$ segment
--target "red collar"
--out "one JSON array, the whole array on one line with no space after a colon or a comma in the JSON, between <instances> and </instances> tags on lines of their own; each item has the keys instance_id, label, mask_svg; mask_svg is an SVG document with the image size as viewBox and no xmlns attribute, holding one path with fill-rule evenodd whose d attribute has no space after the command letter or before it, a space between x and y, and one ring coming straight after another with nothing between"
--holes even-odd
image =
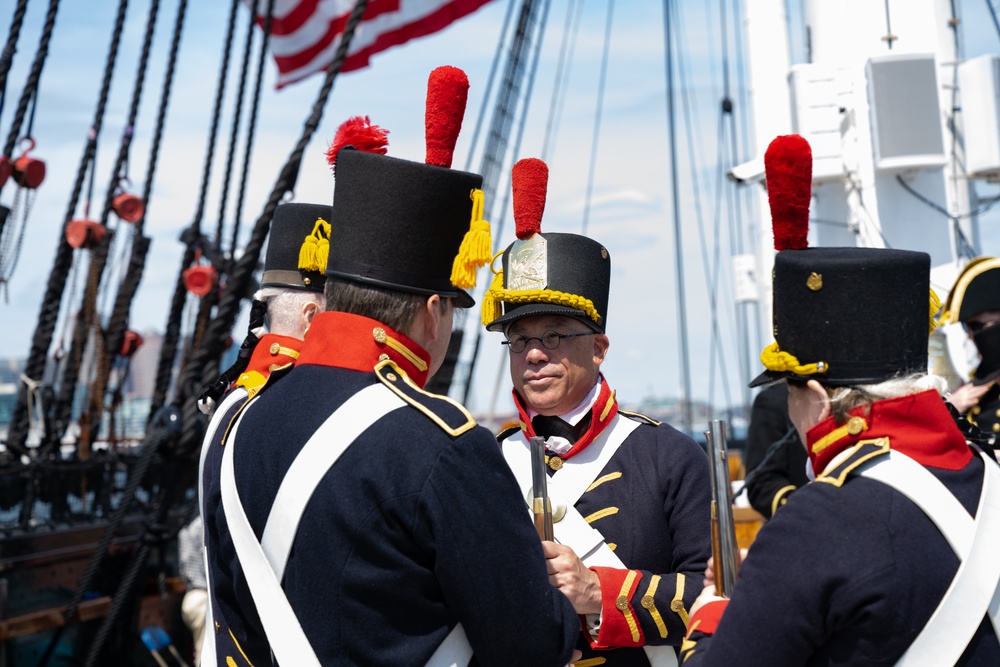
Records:
<instances>
[{"instance_id":1,"label":"red collar","mask_svg":"<svg viewBox=\"0 0 1000 667\"><path fill-rule=\"evenodd\" d=\"M256 387L262 385L273 370L295 362L299 355L299 350L303 345L303 341L293 337L274 334L265 334L258 342L251 355L246 369L234 383L234 386Z\"/></svg>"},{"instance_id":2,"label":"red collar","mask_svg":"<svg viewBox=\"0 0 1000 667\"><path fill-rule=\"evenodd\" d=\"M571 449L559 458L566 459L570 458L584 449L609 425L618 412L618 405L614 394L602 374L600 378L601 383L597 398L592 408L590 426L581 438L574 443ZM519 415L520 426L527 439L536 436L526 406L517 391L513 390L514 402Z\"/></svg>"},{"instance_id":3,"label":"red collar","mask_svg":"<svg viewBox=\"0 0 1000 667\"><path fill-rule=\"evenodd\" d=\"M809 457L817 474L821 473L835 456L862 440L889 437L891 449L904 453L923 465L940 469L955 470L963 468L972 458L972 452L937 392L931 390L920 393L878 401L871 404L867 412L864 405L849 412L852 416L846 424L838 425L831 416L813 427L807 432Z\"/></svg>"},{"instance_id":4,"label":"red collar","mask_svg":"<svg viewBox=\"0 0 1000 667\"><path fill-rule=\"evenodd\" d=\"M427 380L430 357L424 349L406 336L373 319L358 315L339 312L324 312L315 316L307 333L297 365L311 364L369 372L381 361L388 359L394 361L410 378L417 386L423 388Z\"/></svg>"}]
</instances>

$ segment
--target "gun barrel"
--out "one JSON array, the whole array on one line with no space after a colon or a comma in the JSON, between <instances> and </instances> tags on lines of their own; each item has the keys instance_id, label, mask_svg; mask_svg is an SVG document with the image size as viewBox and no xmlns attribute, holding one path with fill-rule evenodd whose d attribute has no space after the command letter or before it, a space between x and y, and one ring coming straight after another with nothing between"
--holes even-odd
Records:
<instances>
[{"instance_id":1,"label":"gun barrel","mask_svg":"<svg viewBox=\"0 0 1000 667\"><path fill-rule=\"evenodd\" d=\"M731 594L737 575L739 559L732 508L732 496L729 472L725 421L712 419L709 430L705 432L710 466L709 470L712 489L712 501L711 510L713 555L716 590L719 595L727 597Z\"/></svg>"},{"instance_id":2,"label":"gun barrel","mask_svg":"<svg viewBox=\"0 0 1000 667\"><path fill-rule=\"evenodd\" d=\"M554 534L551 505L547 490L548 475L545 459L545 440L538 436L530 438L532 477L532 511L537 532L541 540L554 541Z\"/></svg>"}]
</instances>

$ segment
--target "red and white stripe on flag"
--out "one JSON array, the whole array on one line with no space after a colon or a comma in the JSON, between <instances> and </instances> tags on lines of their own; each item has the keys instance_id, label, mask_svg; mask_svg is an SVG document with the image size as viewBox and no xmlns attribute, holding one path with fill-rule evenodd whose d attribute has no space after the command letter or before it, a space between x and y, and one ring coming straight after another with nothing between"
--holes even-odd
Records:
<instances>
[{"instance_id":1,"label":"red and white stripe on flag","mask_svg":"<svg viewBox=\"0 0 1000 667\"><path fill-rule=\"evenodd\" d=\"M274 0L270 45L279 72L277 89L313 74L325 70L333 58L355 0ZM491 0L370 0L351 42L349 52L342 67L341 72L356 70L367 66L372 55L381 51L436 32L486 4ZM267 0L244 0L256 7L258 24L263 25L267 9Z\"/></svg>"}]
</instances>

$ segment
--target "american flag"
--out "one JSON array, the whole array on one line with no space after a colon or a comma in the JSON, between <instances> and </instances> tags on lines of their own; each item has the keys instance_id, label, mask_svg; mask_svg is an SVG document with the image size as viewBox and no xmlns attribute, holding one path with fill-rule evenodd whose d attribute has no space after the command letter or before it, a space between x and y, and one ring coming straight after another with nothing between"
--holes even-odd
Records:
<instances>
[{"instance_id":1,"label":"american flag","mask_svg":"<svg viewBox=\"0 0 1000 667\"><path fill-rule=\"evenodd\" d=\"M270 45L279 73L277 89L313 74L325 70L332 60L355 0L274 0ZM486 4L491 0L370 0L352 40L349 51L341 71L345 72L366 67L372 55L389 48L438 31ZM267 9L267 0L245 0L255 7L258 23L263 27Z\"/></svg>"}]
</instances>

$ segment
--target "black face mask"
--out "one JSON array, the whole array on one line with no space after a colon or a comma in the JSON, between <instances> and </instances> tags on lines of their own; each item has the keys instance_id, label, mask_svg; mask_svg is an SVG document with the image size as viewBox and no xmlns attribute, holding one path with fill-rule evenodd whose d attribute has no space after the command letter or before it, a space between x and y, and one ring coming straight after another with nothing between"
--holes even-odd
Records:
<instances>
[{"instance_id":1,"label":"black face mask","mask_svg":"<svg viewBox=\"0 0 1000 667\"><path fill-rule=\"evenodd\" d=\"M982 358L981 363L973 375L973 383L977 385L985 384L1000 377L1000 321L986 328L977 331L973 336L973 340Z\"/></svg>"}]
</instances>

